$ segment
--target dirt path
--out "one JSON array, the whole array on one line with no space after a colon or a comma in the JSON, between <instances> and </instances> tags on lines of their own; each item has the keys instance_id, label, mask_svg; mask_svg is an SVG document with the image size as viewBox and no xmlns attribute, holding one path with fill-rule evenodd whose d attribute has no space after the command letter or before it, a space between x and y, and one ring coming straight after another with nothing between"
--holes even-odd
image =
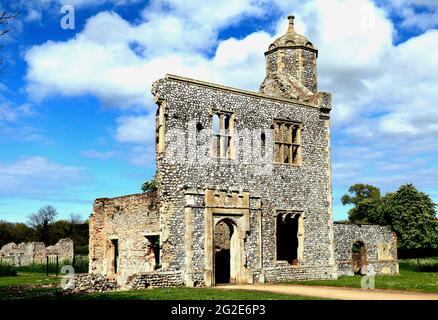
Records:
<instances>
[{"instance_id":1,"label":"dirt path","mask_svg":"<svg viewBox=\"0 0 438 320\"><path fill-rule=\"evenodd\" d=\"M262 291L283 294L306 296L344 300L438 300L438 294L432 294L408 291L410 292L391 290L372 289L372 290L338 287L317 286L301 285L290 285L268 284L256 284L254 285L231 285L217 286L216 288L223 290L241 290Z\"/></svg>"}]
</instances>

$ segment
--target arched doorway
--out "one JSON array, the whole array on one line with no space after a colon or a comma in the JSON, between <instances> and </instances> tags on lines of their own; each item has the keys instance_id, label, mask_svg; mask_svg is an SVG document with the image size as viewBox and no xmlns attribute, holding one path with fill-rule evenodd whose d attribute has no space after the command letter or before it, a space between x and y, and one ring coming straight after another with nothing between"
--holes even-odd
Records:
<instances>
[{"instance_id":1,"label":"arched doorway","mask_svg":"<svg viewBox=\"0 0 438 320\"><path fill-rule=\"evenodd\" d=\"M235 282L231 274L232 266L232 257L235 253L234 251L235 225L231 220L227 219L223 219L218 222L215 226L214 233L214 252L215 280L215 284L231 283Z\"/></svg>"},{"instance_id":2,"label":"arched doorway","mask_svg":"<svg viewBox=\"0 0 438 320\"><path fill-rule=\"evenodd\" d=\"M352 247L352 265L354 274L360 274L361 272L362 267L366 265L367 263L367 253L365 243L361 241L354 241Z\"/></svg>"}]
</instances>

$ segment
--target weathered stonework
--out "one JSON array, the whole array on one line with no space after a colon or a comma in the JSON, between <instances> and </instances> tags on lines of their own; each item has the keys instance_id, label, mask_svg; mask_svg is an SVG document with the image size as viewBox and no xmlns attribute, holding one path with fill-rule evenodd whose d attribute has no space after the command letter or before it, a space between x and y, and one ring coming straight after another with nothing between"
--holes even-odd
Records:
<instances>
[{"instance_id":1,"label":"weathered stonework","mask_svg":"<svg viewBox=\"0 0 438 320\"><path fill-rule=\"evenodd\" d=\"M397 249L397 236L388 227L375 225L366 225L340 224L334 223L335 255L339 275L354 275L353 264L352 247L354 242L360 242L364 244L365 252L365 264L373 267L376 274L396 274L400 271L398 270Z\"/></svg>"},{"instance_id":2,"label":"weathered stonework","mask_svg":"<svg viewBox=\"0 0 438 320\"><path fill-rule=\"evenodd\" d=\"M75 274L72 280L69 280L74 282L73 286L67 288L64 293L68 294L75 293L84 293L99 292L112 291L120 289L120 287L117 283L117 281L113 278L98 274L84 273L86 274Z\"/></svg>"},{"instance_id":3,"label":"weathered stonework","mask_svg":"<svg viewBox=\"0 0 438 320\"><path fill-rule=\"evenodd\" d=\"M155 262L148 257L148 247L150 244L147 237L153 235L158 235L160 231L159 221L158 200L155 192L147 193L114 198L110 199L106 198L94 200L93 213L90 219L90 244L89 263L90 273L101 274L113 274L114 258L114 241L118 241L118 272L119 281L123 283L128 275L155 270Z\"/></svg>"},{"instance_id":4,"label":"weathered stonework","mask_svg":"<svg viewBox=\"0 0 438 320\"><path fill-rule=\"evenodd\" d=\"M58 257L60 263L64 261L72 261L74 254L74 247L72 239L62 239L53 246L46 247L44 243L40 242L20 243L21 244L10 243L3 246L0 251L0 258L2 262L11 264L15 266L27 266L33 263L39 264L46 263L46 257L49 256Z\"/></svg>"},{"instance_id":5,"label":"weathered stonework","mask_svg":"<svg viewBox=\"0 0 438 320\"><path fill-rule=\"evenodd\" d=\"M287 34L274 42L266 53L267 73L260 93L252 92L173 75L169 75L153 83L152 93L158 106L156 125L157 192L110 199L96 199L90 221L90 273L103 275L118 282L122 288L141 288L159 286L213 286L224 279L231 283L247 283L313 279L336 279L339 259L335 255L335 247L340 249L342 241L347 241L351 255L351 241L343 238L336 239L332 218L330 121L332 102L330 93L317 92L316 64L317 50L306 38L295 33L292 20ZM159 236L159 267L153 267L151 257L158 258L158 251L152 252L154 238L146 236ZM293 242L282 243L279 228L284 225L289 228ZM387 247L381 247L379 251L389 259Z\"/></svg>"}]
</instances>

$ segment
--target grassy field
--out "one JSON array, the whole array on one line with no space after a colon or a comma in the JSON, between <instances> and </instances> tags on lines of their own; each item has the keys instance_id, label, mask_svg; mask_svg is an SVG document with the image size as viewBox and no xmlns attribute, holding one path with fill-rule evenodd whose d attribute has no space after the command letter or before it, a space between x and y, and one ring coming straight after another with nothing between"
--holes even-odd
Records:
<instances>
[{"instance_id":1,"label":"grassy field","mask_svg":"<svg viewBox=\"0 0 438 320\"><path fill-rule=\"evenodd\" d=\"M438 266L438 257L434 258L424 258L417 261L416 259L400 260L400 275L378 276L375 277L375 289L381 289L404 290L409 290L430 293L438 293ZM287 282L294 284L314 285L329 286L346 287L361 288L361 276L358 275L354 276L344 276L340 277L336 280L299 281Z\"/></svg>"},{"instance_id":2,"label":"grassy field","mask_svg":"<svg viewBox=\"0 0 438 320\"><path fill-rule=\"evenodd\" d=\"M318 298L305 297L271 293L266 292L246 291L231 291L203 288L182 288L160 289L151 289L120 292L112 292L92 294L81 296L75 296L69 297L69 299L80 300L313 300Z\"/></svg>"},{"instance_id":3,"label":"grassy field","mask_svg":"<svg viewBox=\"0 0 438 320\"><path fill-rule=\"evenodd\" d=\"M0 300L23 298L31 298L50 295L59 290L57 287L59 287L60 279L53 276L48 277L44 274L41 273L19 272L17 276L4 277L0 277Z\"/></svg>"},{"instance_id":4,"label":"grassy field","mask_svg":"<svg viewBox=\"0 0 438 320\"><path fill-rule=\"evenodd\" d=\"M302 300L312 298L262 292L248 291L228 291L204 288L189 288L155 289L119 292L98 293L65 297L61 297L60 279L53 276L48 276L40 272L30 272L26 270L18 270L18 276L0 277L0 300L11 299L58 299L93 300L200 300ZM375 276L375 288L380 289L409 290L432 293L438 293L438 262L438 258L419 259L419 264L416 259L400 261L400 275L388 276ZM296 284L331 286L360 288L361 276L355 276L351 277L345 276L336 280L288 282Z\"/></svg>"},{"instance_id":5,"label":"grassy field","mask_svg":"<svg viewBox=\"0 0 438 320\"><path fill-rule=\"evenodd\" d=\"M119 292L93 293L93 294L69 296L70 297L61 296L60 279L53 276L48 277L44 274L38 273L18 272L18 276L10 277L0 277L0 300L23 299L46 299L91 300L309 300L313 298L278 294L257 292L255 291L227 291L204 288L178 288L166 289L162 288Z\"/></svg>"}]
</instances>

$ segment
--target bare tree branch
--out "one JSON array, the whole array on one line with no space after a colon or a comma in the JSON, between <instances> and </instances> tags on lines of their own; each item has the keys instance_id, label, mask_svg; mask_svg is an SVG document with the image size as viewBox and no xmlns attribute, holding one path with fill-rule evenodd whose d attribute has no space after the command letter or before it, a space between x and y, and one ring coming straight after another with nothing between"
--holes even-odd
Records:
<instances>
[{"instance_id":1,"label":"bare tree branch","mask_svg":"<svg viewBox=\"0 0 438 320\"><path fill-rule=\"evenodd\" d=\"M19 15L19 13L11 14L8 13L4 11L0 13L0 27L1 25L0 33L0 37L4 36L11 32L12 28L10 28L4 27L7 25ZM6 69L7 65L5 59L1 57L0 58L0 74L2 74L6 73ZM4 45L0 44L0 52L4 47Z\"/></svg>"}]
</instances>

